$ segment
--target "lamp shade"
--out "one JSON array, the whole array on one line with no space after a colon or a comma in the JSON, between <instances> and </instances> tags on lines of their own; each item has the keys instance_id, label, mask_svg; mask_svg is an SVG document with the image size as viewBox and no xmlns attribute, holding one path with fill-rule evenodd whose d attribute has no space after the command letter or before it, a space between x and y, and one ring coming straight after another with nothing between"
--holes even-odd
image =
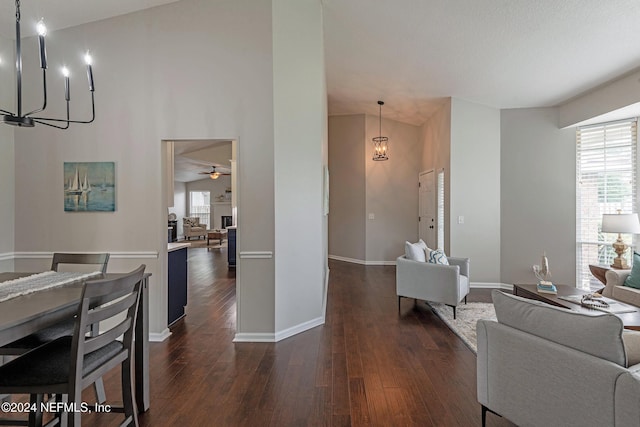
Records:
<instances>
[{"instance_id":1,"label":"lamp shade","mask_svg":"<svg viewBox=\"0 0 640 427\"><path fill-rule=\"evenodd\" d=\"M640 234L640 222L638 218L638 214L635 213L631 214L604 214L602 220L602 232L613 233L625 233Z\"/></svg>"}]
</instances>

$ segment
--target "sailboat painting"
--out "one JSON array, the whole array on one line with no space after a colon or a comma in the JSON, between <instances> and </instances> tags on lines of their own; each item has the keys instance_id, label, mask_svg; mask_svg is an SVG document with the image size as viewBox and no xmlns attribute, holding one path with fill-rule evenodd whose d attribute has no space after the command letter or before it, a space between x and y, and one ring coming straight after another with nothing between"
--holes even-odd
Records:
<instances>
[{"instance_id":1,"label":"sailboat painting","mask_svg":"<svg viewBox=\"0 0 640 427\"><path fill-rule=\"evenodd\" d=\"M115 192L116 188L115 177L115 162L64 162L64 208L65 212L115 212Z\"/></svg>"}]
</instances>

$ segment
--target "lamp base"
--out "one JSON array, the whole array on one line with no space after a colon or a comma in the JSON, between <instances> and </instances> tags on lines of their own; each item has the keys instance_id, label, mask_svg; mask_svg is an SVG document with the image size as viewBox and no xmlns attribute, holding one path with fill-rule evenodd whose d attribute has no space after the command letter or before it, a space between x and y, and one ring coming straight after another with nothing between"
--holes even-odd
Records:
<instances>
[{"instance_id":1,"label":"lamp base","mask_svg":"<svg viewBox=\"0 0 640 427\"><path fill-rule=\"evenodd\" d=\"M615 257L617 258L614 258L613 262L610 266L615 269L629 269L630 267L627 263L625 258L619 257Z\"/></svg>"}]
</instances>

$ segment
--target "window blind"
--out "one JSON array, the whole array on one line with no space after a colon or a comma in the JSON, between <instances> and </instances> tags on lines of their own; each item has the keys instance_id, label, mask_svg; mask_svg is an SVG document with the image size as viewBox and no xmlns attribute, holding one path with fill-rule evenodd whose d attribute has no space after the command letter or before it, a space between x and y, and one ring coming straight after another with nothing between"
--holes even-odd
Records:
<instances>
[{"instance_id":1,"label":"window blind","mask_svg":"<svg viewBox=\"0 0 640 427\"><path fill-rule=\"evenodd\" d=\"M577 241L576 276L578 287L588 288L592 278L588 268L588 264L610 264L615 255L611 245L618 235L611 233L601 233L602 214L615 213L631 213L636 212L636 162L637 140L637 121L633 119L582 127L577 129L576 158L577 185L576 190L577 223L576 237ZM630 234L622 238L628 243L633 242Z\"/></svg>"},{"instance_id":2,"label":"window blind","mask_svg":"<svg viewBox=\"0 0 640 427\"><path fill-rule=\"evenodd\" d=\"M445 197L444 174L444 170L440 170L437 175L437 248L444 250L445 242Z\"/></svg>"}]
</instances>

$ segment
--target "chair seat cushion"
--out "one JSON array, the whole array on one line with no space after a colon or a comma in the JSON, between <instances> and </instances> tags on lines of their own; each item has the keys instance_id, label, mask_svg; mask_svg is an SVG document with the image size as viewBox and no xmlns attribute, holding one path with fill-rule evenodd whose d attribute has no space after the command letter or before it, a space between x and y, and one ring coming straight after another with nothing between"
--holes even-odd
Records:
<instances>
[{"instance_id":1,"label":"chair seat cushion","mask_svg":"<svg viewBox=\"0 0 640 427\"><path fill-rule=\"evenodd\" d=\"M0 387L7 388L14 386L29 386L62 384L69 380L70 360L72 336L64 336L37 348L15 359L0 367ZM83 375L91 372L123 350L122 342L115 341L100 349L86 355L84 360Z\"/></svg>"},{"instance_id":2,"label":"chair seat cushion","mask_svg":"<svg viewBox=\"0 0 640 427\"><path fill-rule=\"evenodd\" d=\"M1 349L25 349L23 350L33 349L61 337L70 336L74 333L75 321L74 317L67 320L10 343L4 346L0 347L0 354L3 354Z\"/></svg>"}]
</instances>

